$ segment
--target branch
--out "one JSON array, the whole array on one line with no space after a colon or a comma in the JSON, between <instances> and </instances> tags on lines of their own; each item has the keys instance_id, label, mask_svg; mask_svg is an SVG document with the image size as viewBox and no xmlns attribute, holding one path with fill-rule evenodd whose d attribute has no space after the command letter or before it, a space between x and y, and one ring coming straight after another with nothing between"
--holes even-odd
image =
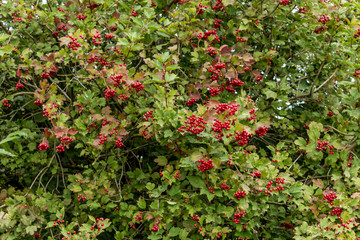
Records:
<instances>
[{"instance_id":1,"label":"branch","mask_svg":"<svg viewBox=\"0 0 360 240\"><path fill-rule=\"evenodd\" d=\"M315 88L314 93L318 91L319 89L320 91L320 88L324 86L328 81L330 81L339 69L337 68L333 74L324 82L316 89Z\"/></svg>"},{"instance_id":2,"label":"branch","mask_svg":"<svg viewBox=\"0 0 360 240\"><path fill-rule=\"evenodd\" d=\"M313 82L312 83L311 88L310 86L310 91L309 95L312 96L313 92L313 88L315 84L315 82L316 82L323 67L325 63L325 60L324 60L321 65L315 78Z\"/></svg>"},{"instance_id":3,"label":"branch","mask_svg":"<svg viewBox=\"0 0 360 240\"><path fill-rule=\"evenodd\" d=\"M339 130L333 127L328 125L324 125L325 128L330 128L339 133L345 136L355 136L353 134L349 134L342 132Z\"/></svg>"},{"instance_id":4,"label":"branch","mask_svg":"<svg viewBox=\"0 0 360 240\"><path fill-rule=\"evenodd\" d=\"M293 165L298 161L303 154L300 154L292 164L289 168L289 171Z\"/></svg>"}]
</instances>

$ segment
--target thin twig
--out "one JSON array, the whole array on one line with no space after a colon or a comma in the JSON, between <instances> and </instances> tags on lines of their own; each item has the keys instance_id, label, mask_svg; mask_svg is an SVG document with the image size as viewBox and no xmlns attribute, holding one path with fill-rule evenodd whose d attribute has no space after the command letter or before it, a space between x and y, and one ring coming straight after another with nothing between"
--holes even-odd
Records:
<instances>
[{"instance_id":1,"label":"thin twig","mask_svg":"<svg viewBox=\"0 0 360 240\"><path fill-rule=\"evenodd\" d=\"M316 82L323 67L325 63L325 60L324 60L321 65L314 80L313 80L312 84L310 88L310 92L309 95L312 96L313 92L313 88L315 84L315 82Z\"/></svg>"},{"instance_id":2,"label":"thin twig","mask_svg":"<svg viewBox=\"0 0 360 240\"><path fill-rule=\"evenodd\" d=\"M332 79L332 78L336 73L339 69L337 68L333 74L324 82L316 89L314 90L314 94L316 92L322 87L329 81Z\"/></svg>"},{"instance_id":3,"label":"thin twig","mask_svg":"<svg viewBox=\"0 0 360 240\"><path fill-rule=\"evenodd\" d=\"M289 168L289 171L293 165L298 161L303 154L300 154L292 164Z\"/></svg>"},{"instance_id":4,"label":"thin twig","mask_svg":"<svg viewBox=\"0 0 360 240\"><path fill-rule=\"evenodd\" d=\"M330 128L339 133L345 136L354 136L354 134L349 134L342 132L339 130L333 127L328 125L324 125L325 128Z\"/></svg>"}]
</instances>

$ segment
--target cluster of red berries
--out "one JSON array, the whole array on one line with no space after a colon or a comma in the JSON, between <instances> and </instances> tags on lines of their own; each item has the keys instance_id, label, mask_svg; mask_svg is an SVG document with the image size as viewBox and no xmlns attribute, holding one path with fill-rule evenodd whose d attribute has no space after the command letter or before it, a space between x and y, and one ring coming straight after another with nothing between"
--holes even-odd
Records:
<instances>
[{"instance_id":1,"label":"cluster of red berries","mask_svg":"<svg viewBox=\"0 0 360 240\"><path fill-rule=\"evenodd\" d=\"M335 114L333 112L329 110L327 114L330 118L331 117Z\"/></svg>"},{"instance_id":2,"label":"cluster of red berries","mask_svg":"<svg viewBox=\"0 0 360 240\"><path fill-rule=\"evenodd\" d=\"M289 0L281 0L279 4L285 6L286 6L291 3Z\"/></svg>"},{"instance_id":3,"label":"cluster of red berries","mask_svg":"<svg viewBox=\"0 0 360 240\"><path fill-rule=\"evenodd\" d=\"M62 145L60 145L56 147L57 152L65 152L64 146Z\"/></svg>"},{"instance_id":4,"label":"cluster of red berries","mask_svg":"<svg viewBox=\"0 0 360 240\"><path fill-rule=\"evenodd\" d=\"M39 100L41 99L36 99L38 100L34 101L34 104L38 106L42 106L43 104L44 103Z\"/></svg>"},{"instance_id":5,"label":"cluster of red berries","mask_svg":"<svg viewBox=\"0 0 360 240\"><path fill-rule=\"evenodd\" d=\"M35 237L41 238L41 234L37 233L35 233L34 236Z\"/></svg>"},{"instance_id":6,"label":"cluster of red berries","mask_svg":"<svg viewBox=\"0 0 360 240\"><path fill-rule=\"evenodd\" d=\"M239 105L233 104L229 105L231 104L221 103L223 104L219 104L215 109L217 114L220 114L226 111L227 109L228 111L228 113L231 117L231 115L235 115L236 111L237 112Z\"/></svg>"},{"instance_id":7,"label":"cluster of red berries","mask_svg":"<svg viewBox=\"0 0 360 240\"><path fill-rule=\"evenodd\" d=\"M223 124L220 120L216 119L215 120L215 121L212 127L212 130L215 132L222 132L223 129L229 130L230 129L230 125L232 121L232 120L229 119L227 122L226 120Z\"/></svg>"},{"instance_id":8,"label":"cluster of red berries","mask_svg":"<svg viewBox=\"0 0 360 240\"><path fill-rule=\"evenodd\" d=\"M154 232L159 231L159 226L155 223L154 222L152 229L150 230Z\"/></svg>"},{"instance_id":9,"label":"cluster of red berries","mask_svg":"<svg viewBox=\"0 0 360 240\"><path fill-rule=\"evenodd\" d=\"M246 213L246 211L243 211L239 213L234 213L234 220L232 221L236 224L239 224L239 219L243 217L244 217L244 216Z\"/></svg>"},{"instance_id":10,"label":"cluster of red berries","mask_svg":"<svg viewBox=\"0 0 360 240\"><path fill-rule=\"evenodd\" d=\"M81 44L77 42L77 38L72 36L65 36L71 39L72 40L68 45L69 48L73 50L77 50L80 46L81 48Z\"/></svg>"},{"instance_id":11,"label":"cluster of red berries","mask_svg":"<svg viewBox=\"0 0 360 240\"><path fill-rule=\"evenodd\" d=\"M207 40L209 36L213 35L217 35L217 31L216 29L209 31L207 31L205 32L203 36L202 33L200 33L197 35L198 39L203 40ZM198 30L195 31L198 32Z\"/></svg>"},{"instance_id":12,"label":"cluster of red berries","mask_svg":"<svg viewBox=\"0 0 360 240\"><path fill-rule=\"evenodd\" d=\"M242 38L242 37L236 37L236 41L239 42L237 41L245 42L247 40Z\"/></svg>"},{"instance_id":13,"label":"cluster of red berries","mask_svg":"<svg viewBox=\"0 0 360 240\"><path fill-rule=\"evenodd\" d=\"M189 132L191 132L195 134L198 134L204 131L205 129L205 125L207 124L202 117L196 117L195 115L191 115L193 116L188 117L188 121L183 122L188 125L187 127L183 126L180 128L178 128L178 131L183 132L185 132L185 130Z\"/></svg>"},{"instance_id":14,"label":"cluster of red berries","mask_svg":"<svg viewBox=\"0 0 360 240\"><path fill-rule=\"evenodd\" d=\"M190 217L195 221L199 221L199 216L197 215L193 216Z\"/></svg>"},{"instance_id":15,"label":"cluster of red berries","mask_svg":"<svg viewBox=\"0 0 360 240\"><path fill-rule=\"evenodd\" d=\"M332 205L333 205L333 202L337 197L336 193L331 193L324 195L324 198L323 199L325 200Z\"/></svg>"},{"instance_id":16,"label":"cluster of red berries","mask_svg":"<svg viewBox=\"0 0 360 240\"><path fill-rule=\"evenodd\" d=\"M283 225L285 228L290 228L290 229L294 228L293 224L292 224L288 222L284 222Z\"/></svg>"},{"instance_id":17,"label":"cluster of red berries","mask_svg":"<svg viewBox=\"0 0 360 240\"><path fill-rule=\"evenodd\" d=\"M216 12L219 10L220 10L225 6L222 4L222 0L216 0L218 1L214 4L216 5L211 8Z\"/></svg>"},{"instance_id":18,"label":"cluster of red berries","mask_svg":"<svg viewBox=\"0 0 360 240\"><path fill-rule=\"evenodd\" d=\"M308 11L305 7L304 7L300 7L299 9L299 13L309 12Z\"/></svg>"},{"instance_id":19,"label":"cluster of red berries","mask_svg":"<svg viewBox=\"0 0 360 240\"><path fill-rule=\"evenodd\" d=\"M73 143L73 139L70 137L64 136L66 137L63 137L59 140L61 140L61 144L63 144L67 145L71 143L72 141Z\"/></svg>"},{"instance_id":20,"label":"cluster of red berries","mask_svg":"<svg viewBox=\"0 0 360 240\"><path fill-rule=\"evenodd\" d=\"M57 7L58 11L65 12L65 10L59 7L58 8Z\"/></svg>"},{"instance_id":21,"label":"cluster of red berries","mask_svg":"<svg viewBox=\"0 0 360 240\"><path fill-rule=\"evenodd\" d=\"M99 225L99 221L103 221L102 222L105 220L102 218L97 218L96 220ZM100 231L102 226L104 226L104 224L105 223L101 223L101 226L98 226L97 230L98 228L98 231ZM91 230L94 230L95 229L95 225L94 224L91 228Z\"/></svg>"},{"instance_id":22,"label":"cluster of red berries","mask_svg":"<svg viewBox=\"0 0 360 240\"><path fill-rule=\"evenodd\" d=\"M117 139L115 143L117 148L120 148L124 146L124 145L121 139L119 139L121 138Z\"/></svg>"},{"instance_id":23,"label":"cluster of red berries","mask_svg":"<svg viewBox=\"0 0 360 240\"><path fill-rule=\"evenodd\" d=\"M142 83L138 82L134 83L131 83L131 87L135 89L136 91L137 92L138 92L144 89L144 85Z\"/></svg>"},{"instance_id":24,"label":"cluster of red berries","mask_svg":"<svg viewBox=\"0 0 360 240\"><path fill-rule=\"evenodd\" d=\"M261 176L261 172L257 171L255 172L250 174L250 176L255 177L259 177L260 178Z\"/></svg>"},{"instance_id":25,"label":"cluster of red berries","mask_svg":"<svg viewBox=\"0 0 360 240\"><path fill-rule=\"evenodd\" d=\"M251 136L252 135L245 130L241 131L243 132L239 132L235 131L236 137L235 135L235 140L238 144L240 146L246 146L248 143L248 141Z\"/></svg>"},{"instance_id":26,"label":"cluster of red berries","mask_svg":"<svg viewBox=\"0 0 360 240\"><path fill-rule=\"evenodd\" d=\"M246 192L244 191L237 191L239 192L235 192L234 197L238 199L239 201L241 198L245 198L246 194Z\"/></svg>"},{"instance_id":27,"label":"cluster of red berries","mask_svg":"<svg viewBox=\"0 0 360 240\"><path fill-rule=\"evenodd\" d=\"M209 91L211 96L214 97L218 95L220 91L220 89L218 88L210 88Z\"/></svg>"},{"instance_id":28,"label":"cluster of red berries","mask_svg":"<svg viewBox=\"0 0 360 240\"><path fill-rule=\"evenodd\" d=\"M81 194L80 193L77 197L79 202L81 201L85 202L86 198L86 197Z\"/></svg>"},{"instance_id":29,"label":"cluster of red berries","mask_svg":"<svg viewBox=\"0 0 360 240\"><path fill-rule=\"evenodd\" d=\"M200 15L204 14L204 9L205 9L209 8L207 6L203 6L202 3L199 3L199 6L197 8L197 14Z\"/></svg>"},{"instance_id":30,"label":"cluster of red berries","mask_svg":"<svg viewBox=\"0 0 360 240\"><path fill-rule=\"evenodd\" d=\"M93 37L92 41L94 44L95 45L101 45L101 41L102 41L100 33L97 31L96 32L96 33ZM97 38L98 40L100 42L97 42Z\"/></svg>"},{"instance_id":31,"label":"cluster of red berries","mask_svg":"<svg viewBox=\"0 0 360 240\"><path fill-rule=\"evenodd\" d=\"M67 236L66 237L61 239L62 240L66 240L70 238ZM71 232L67 232L67 235L69 235L71 234ZM76 234L76 231L73 231L73 234Z\"/></svg>"},{"instance_id":32,"label":"cluster of red berries","mask_svg":"<svg viewBox=\"0 0 360 240\"><path fill-rule=\"evenodd\" d=\"M218 239L220 239L222 234L222 232L220 232L219 232L217 236ZM226 233L227 232L223 232L225 235Z\"/></svg>"},{"instance_id":33,"label":"cluster of red berries","mask_svg":"<svg viewBox=\"0 0 360 240\"><path fill-rule=\"evenodd\" d=\"M100 140L98 144L98 145L105 144L105 143L107 140L107 136L105 133L104 135L101 133L99 133L99 140Z\"/></svg>"},{"instance_id":34,"label":"cluster of red berries","mask_svg":"<svg viewBox=\"0 0 360 240\"><path fill-rule=\"evenodd\" d=\"M135 17L137 16L138 12L133 9L132 10L131 15Z\"/></svg>"},{"instance_id":35,"label":"cluster of red berries","mask_svg":"<svg viewBox=\"0 0 360 240\"><path fill-rule=\"evenodd\" d=\"M283 184L285 182L285 178L283 178L277 177L276 179L276 183L279 184Z\"/></svg>"},{"instance_id":36,"label":"cluster of red berries","mask_svg":"<svg viewBox=\"0 0 360 240\"><path fill-rule=\"evenodd\" d=\"M87 18L87 15L83 15L80 13L76 16L79 20L83 20Z\"/></svg>"},{"instance_id":37,"label":"cluster of red berries","mask_svg":"<svg viewBox=\"0 0 360 240\"><path fill-rule=\"evenodd\" d=\"M315 33L320 34L328 28L327 26L323 27L325 26L321 26L317 28L314 30Z\"/></svg>"},{"instance_id":38,"label":"cluster of red berries","mask_svg":"<svg viewBox=\"0 0 360 240\"><path fill-rule=\"evenodd\" d=\"M245 84L244 83L242 80L238 79L235 79L231 81L230 84L234 87L240 87Z\"/></svg>"},{"instance_id":39,"label":"cluster of red berries","mask_svg":"<svg viewBox=\"0 0 360 240\"><path fill-rule=\"evenodd\" d=\"M154 118L152 114L153 112L153 110L152 110L148 111L148 112L144 114L145 120L146 121L148 121L149 118L153 118L152 119Z\"/></svg>"},{"instance_id":40,"label":"cluster of red berries","mask_svg":"<svg viewBox=\"0 0 360 240\"><path fill-rule=\"evenodd\" d=\"M360 76L360 70L358 71L357 71L352 75L357 78Z\"/></svg>"},{"instance_id":41,"label":"cluster of red berries","mask_svg":"<svg viewBox=\"0 0 360 240\"><path fill-rule=\"evenodd\" d=\"M57 219L57 220L53 222L53 226L55 226L59 224L59 225L65 222L64 220ZM59 216L62 217L62 215Z\"/></svg>"},{"instance_id":42,"label":"cluster of red berries","mask_svg":"<svg viewBox=\"0 0 360 240\"><path fill-rule=\"evenodd\" d=\"M215 194L214 190L213 192L214 187L208 187L208 190L210 190L210 193Z\"/></svg>"},{"instance_id":43,"label":"cluster of red berries","mask_svg":"<svg viewBox=\"0 0 360 240\"><path fill-rule=\"evenodd\" d=\"M278 186L271 189L268 188L271 188L272 186L272 182L273 184L272 180L270 183L269 181L265 187L269 189L270 190L265 190L264 193L267 194L271 194L271 192L275 192L277 191L279 192L284 190L285 189L281 186ZM259 190L259 192L262 192L262 190Z\"/></svg>"},{"instance_id":44,"label":"cluster of red berries","mask_svg":"<svg viewBox=\"0 0 360 240\"><path fill-rule=\"evenodd\" d=\"M40 143L38 147L39 151L47 150L49 147L49 145L43 142L41 143Z\"/></svg>"},{"instance_id":45,"label":"cluster of red berries","mask_svg":"<svg viewBox=\"0 0 360 240\"><path fill-rule=\"evenodd\" d=\"M317 144L318 144L316 148L314 149L319 150L326 150L328 147L330 151L329 153L332 154L334 154L333 148L335 148L326 141L322 142L319 141Z\"/></svg>"},{"instance_id":46,"label":"cluster of red berries","mask_svg":"<svg viewBox=\"0 0 360 240\"><path fill-rule=\"evenodd\" d=\"M268 130L266 126L258 128L255 132L257 135L261 137L261 136L265 136Z\"/></svg>"},{"instance_id":47,"label":"cluster of red berries","mask_svg":"<svg viewBox=\"0 0 360 240\"><path fill-rule=\"evenodd\" d=\"M95 3L89 6L86 7L92 10L102 5L103 4L99 4Z\"/></svg>"},{"instance_id":48,"label":"cluster of red berries","mask_svg":"<svg viewBox=\"0 0 360 240\"><path fill-rule=\"evenodd\" d=\"M123 101L129 98L129 96L121 95L120 96L119 94L118 99L121 99Z\"/></svg>"},{"instance_id":49,"label":"cluster of red berries","mask_svg":"<svg viewBox=\"0 0 360 240\"><path fill-rule=\"evenodd\" d=\"M105 39L111 39L115 37L116 36L111 33L110 33L105 35Z\"/></svg>"},{"instance_id":50,"label":"cluster of red berries","mask_svg":"<svg viewBox=\"0 0 360 240\"><path fill-rule=\"evenodd\" d=\"M181 178L180 173L181 175L181 171L178 171L174 176L174 178L176 178L180 179Z\"/></svg>"},{"instance_id":51,"label":"cluster of red berries","mask_svg":"<svg viewBox=\"0 0 360 240\"><path fill-rule=\"evenodd\" d=\"M330 21L330 17L329 17L324 14L321 16L320 17L318 20L318 22L323 23L321 24L326 24L327 21Z\"/></svg>"},{"instance_id":52,"label":"cluster of red berries","mask_svg":"<svg viewBox=\"0 0 360 240\"><path fill-rule=\"evenodd\" d=\"M250 117L246 119L249 121L251 121L256 119L257 114L255 114L256 109L255 111L255 109L252 109L249 111Z\"/></svg>"},{"instance_id":53,"label":"cluster of red berries","mask_svg":"<svg viewBox=\"0 0 360 240\"><path fill-rule=\"evenodd\" d=\"M50 78L50 75L47 73L45 72L42 73L42 75L40 77L44 79L49 79ZM43 70L44 71L44 70Z\"/></svg>"},{"instance_id":54,"label":"cluster of red berries","mask_svg":"<svg viewBox=\"0 0 360 240\"><path fill-rule=\"evenodd\" d=\"M343 209L341 208L336 208L331 211L333 212L329 212L329 215L335 216L334 215L340 216L340 215L343 211Z\"/></svg>"},{"instance_id":55,"label":"cluster of red berries","mask_svg":"<svg viewBox=\"0 0 360 240\"><path fill-rule=\"evenodd\" d=\"M4 99L2 102L2 103L4 106L9 108L10 106L11 108L11 104L9 104L8 100Z\"/></svg>"},{"instance_id":56,"label":"cluster of red berries","mask_svg":"<svg viewBox=\"0 0 360 240\"><path fill-rule=\"evenodd\" d=\"M115 96L116 92L115 90L109 88L104 91L105 95L105 98L108 100Z\"/></svg>"},{"instance_id":57,"label":"cluster of red berries","mask_svg":"<svg viewBox=\"0 0 360 240\"><path fill-rule=\"evenodd\" d=\"M110 123L110 121L105 118L103 120L102 127L103 127Z\"/></svg>"},{"instance_id":58,"label":"cluster of red berries","mask_svg":"<svg viewBox=\"0 0 360 240\"><path fill-rule=\"evenodd\" d=\"M206 50L210 55L211 56L213 56L217 54L216 49L212 47L211 46L210 44Z\"/></svg>"},{"instance_id":59,"label":"cluster of red berries","mask_svg":"<svg viewBox=\"0 0 360 240\"><path fill-rule=\"evenodd\" d=\"M113 51L119 53L117 54L121 55L125 54L118 49L116 48L114 49L113 50Z\"/></svg>"},{"instance_id":60,"label":"cluster of red berries","mask_svg":"<svg viewBox=\"0 0 360 240\"><path fill-rule=\"evenodd\" d=\"M139 221L143 220L143 217L141 216L142 212L138 212L140 213L135 216L135 221L141 222Z\"/></svg>"},{"instance_id":61,"label":"cluster of red berries","mask_svg":"<svg viewBox=\"0 0 360 240\"><path fill-rule=\"evenodd\" d=\"M360 27L357 31L357 33L355 33L353 37L356 38L358 38L360 35Z\"/></svg>"},{"instance_id":62,"label":"cluster of red berries","mask_svg":"<svg viewBox=\"0 0 360 240\"><path fill-rule=\"evenodd\" d=\"M220 28L222 20L216 19L215 17L214 28Z\"/></svg>"},{"instance_id":63,"label":"cluster of red berries","mask_svg":"<svg viewBox=\"0 0 360 240\"><path fill-rule=\"evenodd\" d=\"M204 172L213 168L214 168L213 161L212 159L208 159L206 156L206 160L208 161L206 161L202 159L198 160L200 164L197 166L199 170L200 171Z\"/></svg>"},{"instance_id":64,"label":"cluster of red berries","mask_svg":"<svg viewBox=\"0 0 360 240\"><path fill-rule=\"evenodd\" d=\"M82 111L83 110L83 106L81 104L77 104L77 105L79 108L78 107L78 112Z\"/></svg>"},{"instance_id":65,"label":"cluster of red berries","mask_svg":"<svg viewBox=\"0 0 360 240\"><path fill-rule=\"evenodd\" d=\"M43 112L43 117L48 117L50 120L51 116L57 115L56 114L58 113L54 112L50 114L50 113L47 109L47 107L42 108L44 109ZM58 104L54 104L54 108L55 107L58 108L59 106ZM49 107L50 112L53 108L53 107Z\"/></svg>"},{"instance_id":66,"label":"cluster of red berries","mask_svg":"<svg viewBox=\"0 0 360 240\"><path fill-rule=\"evenodd\" d=\"M16 87L16 89L23 89L24 87L25 86L21 83L19 82L21 81L17 82Z\"/></svg>"},{"instance_id":67,"label":"cluster of red berries","mask_svg":"<svg viewBox=\"0 0 360 240\"><path fill-rule=\"evenodd\" d=\"M340 228L342 226L347 229L350 229L350 226L348 225L352 224L351 228L352 227L356 227L354 226L358 227L359 225L359 223L355 222L359 219L356 217L354 219L350 219L345 223L343 219L339 216L338 215L338 219L342 222L341 226L339 223L338 228ZM360 238L356 238L359 240L360 240Z\"/></svg>"},{"instance_id":68,"label":"cluster of red berries","mask_svg":"<svg viewBox=\"0 0 360 240\"><path fill-rule=\"evenodd\" d=\"M220 187L221 189L226 191L229 190L230 190L230 188L226 183L222 183Z\"/></svg>"},{"instance_id":69,"label":"cluster of red berries","mask_svg":"<svg viewBox=\"0 0 360 240\"><path fill-rule=\"evenodd\" d=\"M87 61L89 64L97 61L101 66L104 66L110 68L112 67L111 62L107 62L105 58L92 57L87 60ZM115 61L112 62L115 63Z\"/></svg>"},{"instance_id":70,"label":"cluster of red berries","mask_svg":"<svg viewBox=\"0 0 360 240\"><path fill-rule=\"evenodd\" d=\"M232 164L231 160L233 159L229 157L229 159L227 163L229 166L229 167L233 167L235 165L233 164Z\"/></svg>"},{"instance_id":71,"label":"cluster of red berries","mask_svg":"<svg viewBox=\"0 0 360 240\"><path fill-rule=\"evenodd\" d=\"M96 124L92 123L87 127L88 132L89 130L90 132L90 127L96 127Z\"/></svg>"},{"instance_id":72,"label":"cluster of red berries","mask_svg":"<svg viewBox=\"0 0 360 240\"><path fill-rule=\"evenodd\" d=\"M142 131L142 135L145 137L143 138L147 140L152 138L153 136L153 134L149 135L147 132L148 127L146 128Z\"/></svg>"},{"instance_id":73,"label":"cluster of red berries","mask_svg":"<svg viewBox=\"0 0 360 240\"><path fill-rule=\"evenodd\" d=\"M257 82L257 84L260 84L260 80L264 77L261 75L257 75L255 79Z\"/></svg>"},{"instance_id":74,"label":"cluster of red berries","mask_svg":"<svg viewBox=\"0 0 360 240\"><path fill-rule=\"evenodd\" d=\"M65 32L67 29L65 25L66 24L62 24L58 26L57 29L59 30L63 30Z\"/></svg>"},{"instance_id":75,"label":"cluster of red berries","mask_svg":"<svg viewBox=\"0 0 360 240\"><path fill-rule=\"evenodd\" d=\"M193 106L191 105L197 101L195 98L191 98L186 104L188 105L186 106L190 106L188 107Z\"/></svg>"}]
</instances>

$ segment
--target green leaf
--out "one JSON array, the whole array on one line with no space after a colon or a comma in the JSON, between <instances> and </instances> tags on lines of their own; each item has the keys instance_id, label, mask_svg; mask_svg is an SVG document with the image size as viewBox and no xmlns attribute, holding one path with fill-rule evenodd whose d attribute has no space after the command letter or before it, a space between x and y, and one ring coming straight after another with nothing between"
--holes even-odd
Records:
<instances>
[{"instance_id":1,"label":"green leaf","mask_svg":"<svg viewBox=\"0 0 360 240\"><path fill-rule=\"evenodd\" d=\"M266 99L272 98L275 99L277 98L277 94L269 89L267 88L265 88L261 91L266 95Z\"/></svg>"},{"instance_id":2,"label":"green leaf","mask_svg":"<svg viewBox=\"0 0 360 240\"><path fill-rule=\"evenodd\" d=\"M185 229L181 229L180 231L179 238L182 240L186 240L189 233L189 231Z\"/></svg>"},{"instance_id":3,"label":"green leaf","mask_svg":"<svg viewBox=\"0 0 360 240\"><path fill-rule=\"evenodd\" d=\"M130 44L127 39L123 38L119 38L117 44L119 45L128 46Z\"/></svg>"},{"instance_id":4,"label":"green leaf","mask_svg":"<svg viewBox=\"0 0 360 240\"><path fill-rule=\"evenodd\" d=\"M15 157L17 155L14 155L14 154L3 149L0 149L0 155L6 155L11 157Z\"/></svg>"},{"instance_id":5,"label":"green leaf","mask_svg":"<svg viewBox=\"0 0 360 240\"><path fill-rule=\"evenodd\" d=\"M203 180L198 176L187 176L187 178L192 186L196 188L205 188L206 186L204 180Z\"/></svg>"},{"instance_id":6,"label":"green leaf","mask_svg":"<svg viewBox=\"0 0 360 240\"><path fill-rule=\"evenodd\" d=\"M151 19L155 17L155 11L151 8L144 8L143 11L147 19Z\"/></svg>"},{"instance_id":7,"label":"green leaf","mask_svg":"<svg viewBox=\"0 0 360 240\"><path fill-rule=\"evenodd\" d=\"M72 191L76 193L77 192L83 191L82 190L82 188L78 185L74 185L69 189Z\"/></svg>"},{"instance_id":8,"label":"green leaf","mask_svg":"<svg viewBox=\"0 0 360 240\"><path fill-rule=\"evenodd\" d=\"M315 122L311 122L309 125L309 129L307 131L310 141L315 142L317 142L319 137L320 137L320 132L322 131L323 127L324 126L320 123Z\"/></svg>"},{"instance_id":9,"label":"green leaf","mask_svg":"<svg viewBox=\"0 0 360 240\"><path fill-rule=\"evenodd\" d=\"M164 166L167 165L168 161L166 157L162 156L157 157L154 161L155 162L160 166Z\"/></svg>"},{"instance_id":10,"label":"green leaf","mask_svg":"<svg viewBox=\"0 0 360 240\"><path fill-rule=\"evenodd\" d=\"M178 227L172 227L169 232L169 236L171 237L175 237L175 236L179 235L181 229Z\"/></svg>"},{"instance_id":11,"label":"green leaf","mask_svg":"<svg viewBox=\"0 0 360 240\"><path fill-rule=\"evenodd\" d=\"M137 205L138 205L140 209L145 209L146 207L146 201L142 198L141 198L137 201Z\"/></svg>"},{"instance_id":12,"label":"green leaf","mask_svg":"<svg viewBox=\"0 0 360 240\"><path fill-rule=\"evenodd\" d=\"M155 188L155 184L153 183L147 183L146 186L147 189L151 191L152 190Z\"/></svg>"}]
</instances>

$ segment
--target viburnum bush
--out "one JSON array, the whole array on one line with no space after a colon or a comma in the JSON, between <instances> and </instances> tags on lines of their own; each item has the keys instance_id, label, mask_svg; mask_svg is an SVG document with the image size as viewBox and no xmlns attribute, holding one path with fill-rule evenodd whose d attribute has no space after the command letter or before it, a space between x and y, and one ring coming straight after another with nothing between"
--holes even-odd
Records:
<instances>
[{"instance_id":1,"label":"viburnum bush","mask_svg":"<svg viewBox=\"0 0 360 240\"><path fill-rule=\"evenodd\" d=\"M358 57L360 45L360 5L357 1L247 0L140 0L136 1L86 0L7 0L0 3L0 88L0 239L242 239L360 239L360 160L360 61Z\"/></svg>"}]
</instances>

